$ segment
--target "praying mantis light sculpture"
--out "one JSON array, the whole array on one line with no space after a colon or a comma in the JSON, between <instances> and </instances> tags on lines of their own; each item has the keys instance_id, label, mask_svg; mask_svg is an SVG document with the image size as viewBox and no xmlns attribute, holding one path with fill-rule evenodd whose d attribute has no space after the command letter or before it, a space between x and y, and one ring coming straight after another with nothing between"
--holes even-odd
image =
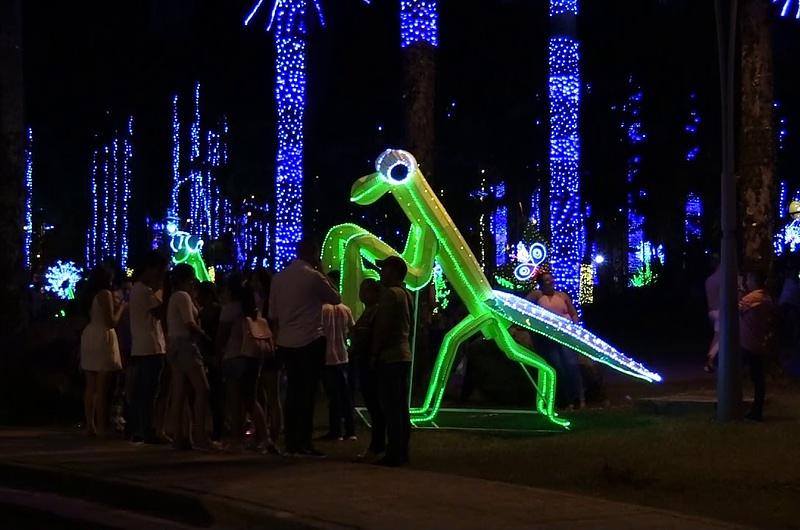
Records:
<instances>
[{"instance_id":1,"label":"praying mantis light sculpture","mask_svg":"<svg viewBox=\"0 0 800 530\"><path fill-rule=\"evenodd\" d=\"M351 189L351 201L360 205L371 205L388 193L394 197L412 224L404 250L399 253L365 229L353 224L337 225L330 230L323 246L322 264L325 271L340 270L342 299L358 316L363 310L357 294L364 278L376 278L378 273L366 266L365 261L372 263L390 256L400 256L408 263L407 287L412 290L420 290L431 281L435 261L440 265L453 290L465 305L469 315L446 334L438 354L424 401L421 407L411 409L412 422L419 423L433 420L437 416L459 346L471 337L479 333L495 342L510 359L538 369L537 410L555 424L567 428L570 422L558 416L554 409L556 377L555 371L543 358L515 341L508 330L512 326L519 326L558 342L594 360L621 372L649 382L661 382L661 376L623 354L587 330L514 295L492 289L477 260L458 229L420 171L413 156L405 151L387 150L377 159L376 166L377 172L357 180ZM533 249L537 260L539 249Z\"/></svg>"}]
</instances>

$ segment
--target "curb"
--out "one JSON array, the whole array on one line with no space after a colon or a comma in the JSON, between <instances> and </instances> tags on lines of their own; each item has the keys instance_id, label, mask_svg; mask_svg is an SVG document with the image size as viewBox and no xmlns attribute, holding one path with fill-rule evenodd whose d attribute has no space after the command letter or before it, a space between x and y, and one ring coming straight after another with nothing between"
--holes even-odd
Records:
<instances>
[{"instance_id":1,"label":"curb","mask_svg":"<svg viewBox=\"0 0 800 530\"><path fill-rule=\"evenodd\" d=\"M90 474L80 473L42 466L2 462L0 466L0 485L28 491L55 493L65 497L84 499L115 508L165 519L200 528L237 528L281 530L338 530L355 528L333 522L310 518L264 506L207 494L195 494L122 480L105 478Z\"/></svg>"}]
</instances>

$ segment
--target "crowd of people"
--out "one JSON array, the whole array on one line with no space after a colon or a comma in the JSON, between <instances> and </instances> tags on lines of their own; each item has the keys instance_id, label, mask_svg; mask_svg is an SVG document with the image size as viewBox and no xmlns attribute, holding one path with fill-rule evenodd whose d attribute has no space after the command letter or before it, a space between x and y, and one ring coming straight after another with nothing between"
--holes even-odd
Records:
<instances>
[{"instance_id":1,"label":"crowd of people","mask_svg":"<svg viewBox=\"0 0 800 530\"><path fill-rule=\"evenodd\" d=\"M357 390L369 417L372 439L358 458L395 467L409 463L410 420L408 406L412 351L411 336L414 301L403 285L408 266L399 256L379 262L380 280L366 279L360 287L361 314L342 304L337 270L326 276L320 272L318 247L301 242L296 259L274 277L263 269L244 275L235 271L216 283L199 283L190 265L170 266L169 259L158 251L149 252L131 278L115 284L111 267L104 265L93 268L79 296L88 321L81 335L80 365L85 375L84 410L87 435L108 437L116 428L134 443L171 444L178 450L197 448L238 452L249 449L277 455L325 456L314 446L314 440L356 441L355 396ZM756 392L749 419L762 420L765 395L764 363L774 348L776 308L762 274L751 272L743 283L739 302L741 342ZM542 354L559 375L557 403L566 408L584 408L590 387L602 390L602 372L588 360L554 341L537 342L525 329L511 329L517 341ZM545 309L576 323L580 317L567 293L557 290L553 276L546 272L539 276L539 286L526 297ZM706 370L714 371L719 339L719 270L706 283L710 318L716 332L708 351ZM800 314L800 282L796 273L788 276L779 303L785 319ZM329 410L327 433L314 439L314 413L319 387L325 388ZM114 414L110 409L113 394L122 395L124 413ZM125 418L111 426L110 417ZM797 325L788 330L796 336Z\"/></svg>"},{"instance_id":2,"label":"crowd of people","mask_svg":"<svg viewBox=\"0 0 800 530\"><path fill-rule=\"evenodd\" d=\"M372 428L370 445L358 458L389 466L405 465L409 460L410 421L407 404L411 362L410 334L413 302L403 283L407 270L404 260L393 256L379 263L381 280L365 280L359 295L366 309L356 322L349 307L341 303L337 273L326 276L319 271L319 251L313 244L300 243L297 259L273 277L263 269L247 276L233 272L218 283L198 283L190 265L177 265L170 270L168 258L157 251L149 252L130 280L115 285L111 268L101 265L92 270L79 296L89 321L81 334L80 365L85 375L84 409L86 433L91 436L112 436L110 404L116 387L124 399L124 437L135 443L172 445L180 451L195 448L238 452L247 449L279 455L325 456L314 445L314 412L318 388L322 382L328 397L329 425L323 440L356 440L353 379L357 378Z\"/></svg>"}]
</instances>

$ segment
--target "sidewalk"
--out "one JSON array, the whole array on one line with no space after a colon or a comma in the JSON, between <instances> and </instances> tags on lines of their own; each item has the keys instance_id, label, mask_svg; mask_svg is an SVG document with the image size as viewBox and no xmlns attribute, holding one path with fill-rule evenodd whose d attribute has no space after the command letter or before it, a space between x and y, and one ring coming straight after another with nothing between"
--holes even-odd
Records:
<instances>
[{"instance_id":1,"label":"sidewalk","mask_svg":"<svg viewBox=\"0 0 800 530\"><path fill-rule=\"evenodd\" d=\"M119 441L96 441L65 431L29 429L1 429L0 434L0 485L57 492L63 495L78 496L133 511L155 514L198 526L284 528L351 528L392 529L396 528L491 529L542 528L565 529L631 529L650 528L669 529L734 529L735 525L660 510L522 486L407 469L390 469L342 461L295 459L260 456L235 456L199 452L179 453L165 447L137 446Z\"/></svg>"}]
</instances>

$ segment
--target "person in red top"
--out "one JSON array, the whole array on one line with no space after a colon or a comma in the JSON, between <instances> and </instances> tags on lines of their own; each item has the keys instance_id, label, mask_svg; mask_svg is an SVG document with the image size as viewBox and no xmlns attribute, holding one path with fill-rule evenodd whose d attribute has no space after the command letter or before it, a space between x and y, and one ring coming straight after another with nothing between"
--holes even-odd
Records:
<instances>
[{"instance_id":1,"label":"person in red top","mask_svg":"<svg viewBox=\"0 0 800 530\"><path fill-rule=\"evenodd\" d=\"M765 275L759 272L749 272L746 278L747 293L739 302L740 328L740 340L743 354L750 367L750 374L754 389L754 397L752 409L746 416L749 420L758 421L763 421L763 409L765 398L765 385L764 362L766 357L772 353L775 331L775 307L772 299L765 287Z\"/></svg>"}]
</instances>

